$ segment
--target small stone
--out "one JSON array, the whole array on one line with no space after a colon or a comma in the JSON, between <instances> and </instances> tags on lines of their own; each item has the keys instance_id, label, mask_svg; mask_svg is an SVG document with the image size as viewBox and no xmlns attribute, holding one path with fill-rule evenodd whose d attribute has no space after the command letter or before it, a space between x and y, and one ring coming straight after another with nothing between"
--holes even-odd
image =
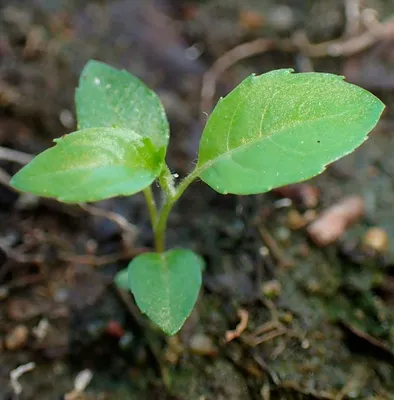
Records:
<instances>
[{"instance_id":1,"label":"small stone","mask_svg":"<svg viewBox=\"0 0 394 400\"><path fill-rule=\"evenodd\" d=\"M389 240L387 232L382 229L377 227L372 228L368 229L364 236L363 240L363 244L367 249L371 249L379 253L385 252L387 249L389 244Z\"/></svg>"},{"instance_id":2,"label":"small stone","mask_svg":"<svg viewBox=\"0 0 394 400\"><path fill-rule=\"evenodd\" d=\"M309 208L313 208L317 206L319 202L320 193L318 188L307 183L297 183L273 189L273 193L283 197L291 199L293 203L298 204L304 207Z\"/></svg>"},{"instance_id":3,"label":"small stone","mask_svg":"<svg viewBox=\"0 0 394 400\"><path fill-rule=\"evenodd\" d=\"M286 32L291 30L294 26L295 22L295 18L293 10L289 6L285 5L280 5L270 10L268 14L268 21L270 26L275 30L279 32Z\"/></svg>"},{"instance_id":4,"label":"small stone","mask_svg":"<svg viewBox=\"0 0 394 400\"><path fill-rule=\"evenodd\" d=\"M11 351L17 350L23 347L26 343L29 335L29 331L27 327L24 325L18 325L10 331L6 336L4 342L6 350L7 349Z\"/></svg>"},{"instance_id":5,"label":"small stone","mask_svg":"<svg viewBox=\"0 0 394 400\"><path fill-rule=\"evenodd\" d=\"M192 352L198 355L207 356L213 356L217 355L218 351L217 347L214 344L212 340L209 336L206 335L201 333L197 333L191 337L189 344L189 347Z\"/></svg>"},{"instance_id":6,"label":"small stone","mask_svg":"<svg viewBox=\"0 0 394 400\"><path fill-rule=\"evenodd\" d=\"M349 196L344 198L324 211L320 216L308 226L307 231L310 238L316 245L323 247L336 242L344 233L349 226L359 220L364 215L364 201L362 197L358 196Z\"/></svg>"},{"instance_id":7,"label":"small stone","mask_svg":"<svg viewBox=\"0 0 394 400\"><path fill-rule=\"evenodd\" d=\"M287 226L292 230L297 230L302 228L306 225L307 221L305 219L297 210L293 209L289 211L287 218Z\"/></svg>"},{"instance_id":8,"label":"small stone","mask_svg":"<svg viewBox=\"0 0 394 400\"><path fill-rule=\"evenodd\" d=\"M264 295L268 298L272 299L276 298L280 295L281 291L281 285L279 281L275 280L272 280L267 282L262 285L262 291Z\"/></svg>"},{"instance_id":9,"label":"small stone","mask_svg":"<svg viewBox=\"0 0 394 400\"><path fill-rule=\"evenodd\" d=\"M291 236L291 232L286 227L282 226L280 228L279 226L275 232L275 235L278 241L279 241L282 243L287 243L289 240Z\"/></svg>"},{"instance_id":10,"label":"small stone","mask_svg":"<svg viewBox=\"0 0 394 400\"><path fill-rule=\"evenodd\" d=\"M109 335L115 338L119 339L123 337L125 335L125 331L121 324L118 321L114 320L110 320L107 324L105 328L105 332Z\"/></svg>"},{"instance_id":11,"label":"small stone","mask_svg":"<svg viewBox=\"0 0 394 400\"><path fill-rule=\"evenodd\" d=\"M174 365L178 363L179 359L183 353L184 351L184 347L178 336L173 336L168 338L167 342L167 346L166 350L164 354L166 361Z\"/></svg>"},{"instance_id":12,"label":"small stone","mask_svg":"<svg viewBox=\"0 0 394 400\"><path fill-rule=\"evenodd\" d=\"M258 29L262 27L264 23L264 19L262 15L257 12L248 10L241 10L239 14L239 23L242 28L249 31Z\"/></svg>"}]
</instances>

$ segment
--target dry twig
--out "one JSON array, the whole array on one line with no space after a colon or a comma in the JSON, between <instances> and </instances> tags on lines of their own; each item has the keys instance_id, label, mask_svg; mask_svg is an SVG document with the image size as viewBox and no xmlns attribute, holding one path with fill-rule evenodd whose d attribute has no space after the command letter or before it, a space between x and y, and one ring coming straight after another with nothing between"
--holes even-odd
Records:
<instances>
[{"instance_id":1,"label":"dry twig","mask_svg":"<svg viewBox=\"0 0 394 400\"><path fill-rule=\"evenodd\" d=\"M262 38L238 45L221 56L204 75L202 83L201 93L200 112L204 115L212 111L214 98L216 92L217 82L223 73L238 62L244 59L264 53L270 50L278 50L288 52L295 52L310 58L350 56L357 54L367 49L376 43L387 38L393 37L394 33L394 17L390 18L384 22L379 22L376 18L376 13L369 9L364 10L360 12L359 5L357 0L347 0L346 7L346 13L347 21L345 33L341 38L317 44L311 43L307 37L305 31L298 31L289 39L283 39L273 40ZM359 28L361 20L365 28L364 32L359 33Z\"/></svg>"},{"instance_id":2,"label":"dry twig","mask_svg":"<svg viewBox=\"0 0 394 400\"><path fill-rule=\"evenodd\" d=\"M236 330L230 330L226 332L225 337L226 342L228 343L233 340L241 336L241 335L246 329L248 324L249 314L247 310L243 309L239 309L237 313L240 319L240 321L237 325L235 329Z\"/></svg>"},{"instance_id":3,"label":"dry twig","mask_svg":"<svg viewBox=\"0 0 394 400\"><path fill-rule=\"evenodd\" d=\"M29 363L22 365L21 365L10 372L10 382L14 392L17 396L21 394L23 390L22 386L19 381L19 378L24 374L32 370L37 366L34 362L29 362Z\"/></svg>"},{"instance_id":4,"label":"dry twig","mask_svg":"<svg viewBox=\"0 0 394 400\"><path fill-rule=\"evenodd\" d=\"M87 212L92 215L108 219L116 224L121 228L122 232L122 238L125 250L126 249L133 247L137 233L138 229L125 218L121 215L117 213L110 211L88 204L80 204L80 207Z\"/></svg>"},{"instance_id":5,"label":"dry twig","mask_svg":"<svg viewBox=\"0 0 394 400\"><path fill-rule=\"evenodd\" d=\"M295 265L295 261L289 257L284 254L284 253L270 233L262 226L258 226L258 230L262 239L272 255L278 262L281 267L287 268L291 268Z\"/></svg>"}]
</instances>

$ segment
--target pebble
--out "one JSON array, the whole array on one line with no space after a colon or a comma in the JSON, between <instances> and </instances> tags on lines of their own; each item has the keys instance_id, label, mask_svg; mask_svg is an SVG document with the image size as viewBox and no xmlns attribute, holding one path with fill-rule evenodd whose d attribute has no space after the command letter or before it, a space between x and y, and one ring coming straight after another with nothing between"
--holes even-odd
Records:
<instances>
[{"instance_id":1,"label":"pebble","mask_svg":"<svg viewBox=\"0 0 394 400\"><path fill-rule=\"evenodd\" d=\"M319 202L320 193L318 188L307 183L298 183L292 184L274 189L273 192L278 195L284 197L291 199L294 203L299 204L307 208L313 208L317 206Z\"/></svg>"},{"instance_id":2,"label":"pebble","mask_svg":"<svg viewBox=\"0 0 394 400\"><path fill-rule=\"evenodd\" d=\"M29 336L29 332L28 328L24 325L18 325L12 329L6 336L4 342L6 350L7 349L11 351L17 350L25 346Z\"/></svg>"},{"instance_id":3,"label":"pebble","mask_svg":"<svg viewBox=\"0 0 394 400\"><path fill-rule=\"evenodd\" d=\"M267 19L270 25L275 31L282 32L286 32L291 30L294 26L295 22L295 18L293 10L289 6L285 5L277 6L269 11Z\"/></svg>"},{"instance_id":4,"label":"pebble","mask_svg":"<svg viewBox=\"0 0 394 400\"><path fill-rule=\"evenodd\" d=\"M217 355L218 351L217 347L214 344L212 340L209 336L206 335L201 333L197 333L191 337L189 344L189 347L192 352L199 355L206 356L213 356Z\"/></svg>"},{"instance_id":5,"label":"pebble","mask_svg":"<svg viewBox=\"0 0 394 400\"><path fill-rule=\"evenodd\" d=\"M336 242L341 237L348 227L350 225L360 219L364 213L364 201L362 197L358 196L349 196L344 198L340 201L327 209L317 217L318 218L308 226L307 231L310 238L316 245L323 247Z\"/></svg>"},{"instance_id":6,"label":"pebble","mask_svg":"<svg viewBox=\"0 0 394 400\"><path fill-rule=\"evenodd\" d=\"M239 16L239 23L241 27L248 31L255 30L261 28L264 24L264 19L262 15L257 12L248 10L241 10Z\"/></svg>"},{"instance_id":7,"label":"pebble","mask_svg":"<svg viewBox=\"0 0 394 400\"><path fill-rule=\"evenodd\" d=\"M306 226L307 222L303 216L297 211L297 210L293 209L288 212L287 219L287 226L292 230L297 230L302 228Z\"/></svg>"},{"instance_id":8,"label":"pebble","mask_svg":"<svg viewBox=\"0 0 394 400\"><path fill-rule=\"evenodd\" d=\"M124 329L121 324L117 321L116 320L112 320L108 322L105 328L105 332L109 335L116 338L121 339L125 334L126 333Z\"/></svg>"},{"instance_id":9,"label":"pebble","mask_svg":"<svg viewBox=\"0 0 394 400\"><path fill-rule=\"evenodd\" d=\"M371 249L379 253L383 253L388 249L389 241L388 235L386 231L380 228L376 227L371 227L373 228L368 229L365 234L363 238L363 244L367 249Z\"/></svg>"},{"instance_id":10,"label":"pebble","mask_svg":"<svg viewBox=\"0 0 394 400\"><path fill-rule=\"evenodd\" d=\"M275 236L279 242L284 243L288 242L291 236L290 230L285 227L281 226L283 227L278 227L275 232Z\"/></svg>"}]
</instances>

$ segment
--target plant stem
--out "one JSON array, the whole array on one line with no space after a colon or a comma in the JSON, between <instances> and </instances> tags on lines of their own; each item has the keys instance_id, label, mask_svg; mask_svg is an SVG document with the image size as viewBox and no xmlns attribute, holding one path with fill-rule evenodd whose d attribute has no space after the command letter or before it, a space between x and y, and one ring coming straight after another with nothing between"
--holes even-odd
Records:
<instances>
[{"instance_id":1,"label":"plant stem","mask_svg":"<svg viewBox=\"0 0 394 400\"><path fill-rule=\"evenodd\" d=\"M172 197L175 193L174 179L172 174L170 170L167 165L165 165L159 179L160 186L161 186L167 197Z\"/></svg>"},{"instance_id":2,"label":"plant stem","mask_svg":"<svg viewBox=\"0 0 394 400\"><path fill-rule=\"evenodd\" d=\"M149 186L143 190L148 208L151 222L153 228L154 228L157 222L157 208L155 200L153 194L151 186Z\"/></svg>"},{"instance_id":3,"label":"plant stem","mask_svg":"<svg viewBox=\"0 0 394 400\"><path fill-rule=\"evenodd\" d=\"M177 200L179 199L189 185L196 179L198 175L198 171L194 170L176 187L172 186L172 190L168 190L168 187L164 186L163 189L166 194L163 205L159 213L158 217L157 222L154 226L155 246L157 252L164 252L165 248L165 236L168 218L169 214ZM167 166L166 173L170 172Z\"/></svg>"}]
</instances>

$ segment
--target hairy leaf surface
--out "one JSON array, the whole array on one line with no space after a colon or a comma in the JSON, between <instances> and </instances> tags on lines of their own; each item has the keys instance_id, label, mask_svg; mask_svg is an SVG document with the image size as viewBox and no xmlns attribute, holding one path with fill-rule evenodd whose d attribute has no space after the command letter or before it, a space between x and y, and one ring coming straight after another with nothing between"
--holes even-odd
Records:
<instances>
[{"instance_id":1,"label":"hairy leaf surface","mask_svg":"<svg viewBox=\"0 0 394 400\"><path fill-rule=\"evenodd\" d=\"M183 249L177 249L162 253L145 253L134 258L129 265L129 278L130 288L140 309L167 334L173 335L180 329L191 312L197 299L201 283L201 272L203 265L203 261L201 257L189 250Z\"/></svg>"},{"instance_id":2,"label":"hairy leaf surface","mask_svg":"<svg viewBox=\"0 0 394 400\"><path fill-rule=\"evenodd\" d=\"M197 171L202 180L220 193L249 194L262 193L283 185L313 177L324 170L327 164L349 153L365 141L368 134L376 124L384 108L382 102L370 93L356 86L345 82L342 77L323 73L301 73L295 74L290 70L277 70L258 76L250 76L219 102L209 118L203 133L200 145Z\"/></svg>"},{"instance_id":3,"label":"hairy leaf surface","mask_svg":"<svg viewBox=\"0 0 394 400\"><path fill-rule=\"evenodd\" d=\"M169 138L169 127L164 109L157 95L136 77L124 70L119 70L101 62L91 60L86 65L81 75L75 97L79 129L99 127L119 127L132 130L142 137L146 137L150 139L154 149L164 158Z\"/></svg>"},{"instance_id":4,"label":"hairy leaf surface","mask_svg":"<svg viewBox=\"0 0 394 400\"><path fill-rule=\"evenodd\" d=\"M151 184L159 174L162 167L161 160L153 150L153 146L149 138L142 138L133 131L120 128L92 128L74 132L56 140L56 145L40 154L14 176L10 185L19 190L29 192L39 196L56 198L60 201L73 203L97 201L120 195L130 195L142 190Z\"/></svg>"}]
</instances>

